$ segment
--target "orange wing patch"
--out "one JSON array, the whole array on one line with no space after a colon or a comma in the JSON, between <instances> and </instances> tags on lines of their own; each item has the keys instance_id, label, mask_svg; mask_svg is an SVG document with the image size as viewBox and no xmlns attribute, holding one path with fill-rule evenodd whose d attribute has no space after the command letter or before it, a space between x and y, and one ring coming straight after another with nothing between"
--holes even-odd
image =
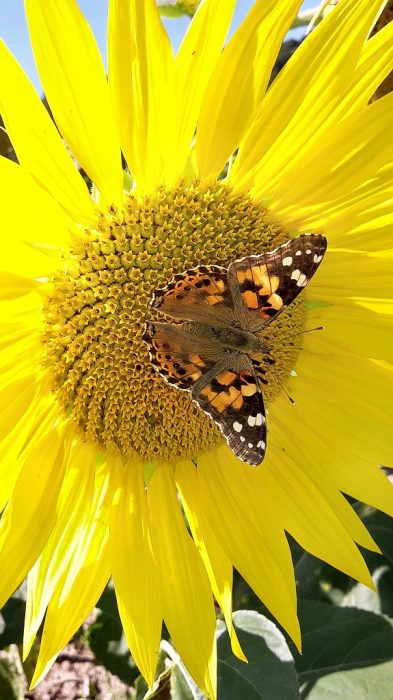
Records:
<instances>
[{"instance_id":1,"label":"orange wing patch","mask_svg":"<svg viewBox=\"0 0 393 700\"><path fill-rule=\"evenodd\" d=\"M276 293L272 293L268 299L268 302L272 308L278 311L283 307L283 301L280 295Z\"/></svg>"},{"instance_id":2,"label":"orange wing patch","mask_svg":"<svg viewBox=\"0 0 393 700\"><path fill-rule=\"evenodd\" d=\"M217 376L217 378L216 378L219 383L223 385L228 386L236 379L237 375L237 374L229 370L224 372Z\"/></svg>"},{"instance_id":3,"label":"orange wing patch","mask_svg":"<svg viewBox=\"0 0 393 700\"><path fill-rule=\"evenodd\" d=\"M257 293L251 290L247 290L241 294L244 304L248 307L246 308L254 309L258 309L259 303Z\"/></svg>"},{"instance_id":4,"label":"orange wing patch","mask_svg":"<svg viewBox=\"0 0 393 700\"><path fill-rule=\"evenodd\" d=\"M165 313L167 309L170 315L172 311L182 306L192 307L196 304L205 304L211 306L225 302L225 295L228 291L226 276L226 270L215 266L200 266L200 267L188 270L184 273L177 274L165 288L156 290L154 294L152 305L158 309Z\"/></svg>"}]
</instances>

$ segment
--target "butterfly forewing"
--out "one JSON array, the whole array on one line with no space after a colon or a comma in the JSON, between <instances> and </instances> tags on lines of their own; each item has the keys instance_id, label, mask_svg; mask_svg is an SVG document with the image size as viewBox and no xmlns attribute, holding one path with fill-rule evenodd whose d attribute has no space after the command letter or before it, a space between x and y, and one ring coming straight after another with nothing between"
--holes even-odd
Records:
<instances>
[{"instance_id":1,"label":"butterfly forewing","mask_svg":"<svg viewBox=\"0 0 393 700\"><path fill-rule=\"evenodd\" d=\"M152 301L152 306L163 313L177 319L186 319L208 324L224 325L233 321L232 301L227 282L227 269L216 266L201 266L176 275L166 287L155 291Z\"/></svg>"},{"instance_id":2,"label":"butterfly forewing","mask_svg":"<svg viewBox=\"0 0 393 700\"><path fill-rule=\"evenodd\" d=\"M234 262L229 266L228 275L231 291L238 305L241 300L240 318L244 309L254 317L253 330L260 328L274 318L292 302L304 288L317 270L326 250L326 240L324 236L316 234L305 234L289 241L271 252L256 256L248 256Z\"/></svg>"}]
</instances>

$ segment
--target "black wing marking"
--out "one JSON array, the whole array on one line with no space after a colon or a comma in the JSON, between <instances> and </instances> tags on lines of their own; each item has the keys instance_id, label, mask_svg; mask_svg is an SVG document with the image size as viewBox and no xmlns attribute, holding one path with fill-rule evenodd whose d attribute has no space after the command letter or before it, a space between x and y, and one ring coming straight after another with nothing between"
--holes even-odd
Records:
<instances>
[{"instance_id":1,"label":"black wing marking","mask_svg":"<svg viewBox=\"0 0 393 700\"><path fill-rule=\"evenodd\" d=\"M238 307L240 302L240 316L244 308L253 321L253 330L257 330L274 318L292 302L305 287L317 270L325 254L327 243L324 236L317 234L305 234L287 242L273 251L261 255L245 257L232 263L228 270L228 276L230 288Z\"/></svg>"}]
</instances>

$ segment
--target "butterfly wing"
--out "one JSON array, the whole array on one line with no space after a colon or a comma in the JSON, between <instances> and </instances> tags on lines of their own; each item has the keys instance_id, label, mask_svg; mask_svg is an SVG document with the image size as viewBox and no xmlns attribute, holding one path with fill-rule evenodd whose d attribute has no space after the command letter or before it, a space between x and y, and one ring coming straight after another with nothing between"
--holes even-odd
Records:
<instances>
[{"instance_id":1,"label":"butterfly wing","mask_svg":"<svg viewBox=\"0 0 393 700\"><path fill-rule=\"evenodd\" d=\"M177 388L191 391L193 400L217 423L233 452L243 461L256 465L262 462L266 448L266 422L262 394L251 363L247 356L238 353L222 358L222 348L193 333L191 324L148 323L143 338L148 345L150 361L159 373L168 383Z\"/></svg>"},{"instance_id":2,"label":"butterfly wing","mask_svg":"<svg viewBox=\"0 0 393 700\"><path fill-rule=\"evenodd\" d=\"M202 359L200 349L201 342L196 341L189 331L189 323L177 324L156 322L147 324L143 337L149 348L149 358L152 364L161 376L170 384L184 390L191 390L194 384L202 375L210 370L219 356L220 351L213 346L208 347L206 353L210 357Z\"/></svg>"},{"instance_id":3,"label":"butterfly wing","mask_svg":"<svg viewBox=\"0 0 393 700\"><path fill-rule=\"evenodd\" d=\"M233 309L232 298L228 286L227 269L216 266L201 266L176 275L165 288L155 290L151 304L154 308L167 315L177 319L186 319L217 326L224 326L233 321Z\"/></svg>"},{"instance_id":4,"label":"butterfly wing","mask_svg":"<svg viewBox=\"0 0 393 700\"><path fill-rule=\"evenodd\" d=\"M216 364L217 371L207 384L200 390L195 386L192 392L193 398L199 405L219 426L230 448L239 459L252 465L259 465L263 460L266 449L266 420L263 399L259 384L251 368L242 370L236 369L223 369Z\"/></svg>"},{"instance_id":5,"label":"butterfly wing","mask_svg":"<svg viewBox=\"0 0 393 700\"><path fill-rule=\"evenodd\" d=\"M248 256L234 262L229 266L228 273L229 286L234 300L234 304L241 321L245 313L249 317L246 325L254 331L260 329L289 305L305 287L320 265L326 250L327 243L324 236L317 234L305 234L289 241L271 252L256 256Z\"/></svg>"}]
</instances>

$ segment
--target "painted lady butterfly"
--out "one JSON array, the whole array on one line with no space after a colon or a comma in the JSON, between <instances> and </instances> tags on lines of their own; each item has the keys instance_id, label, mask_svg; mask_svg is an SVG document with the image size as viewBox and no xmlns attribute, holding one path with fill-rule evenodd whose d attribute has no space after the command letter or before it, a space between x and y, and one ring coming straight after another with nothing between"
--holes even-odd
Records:
<instances>
[{"instance_id":1,"label":"painted lady butterfly","mask_svg":"<svg viewBox=\"0 0 393 700\"><path fill-rule=\"evenodd\" d=\"M152 306L164 314L184 323L153 322L147 324L143 338L148 343L150 360L161 376L170 384L180 389L190 391L192 398L218 425L235 455L249 464L257 465L262 462L266 449L266 419L260 383L263 379L265 360L269 361L267 349L259 332L298 296L314 274L322 261L327 246L325 236L314 234L304 234L265 254L245 257L231 263L227 269L215 266L201 266L176 275L166 287L155 292L151 302Z\"/></svg>"}]
</instances>

